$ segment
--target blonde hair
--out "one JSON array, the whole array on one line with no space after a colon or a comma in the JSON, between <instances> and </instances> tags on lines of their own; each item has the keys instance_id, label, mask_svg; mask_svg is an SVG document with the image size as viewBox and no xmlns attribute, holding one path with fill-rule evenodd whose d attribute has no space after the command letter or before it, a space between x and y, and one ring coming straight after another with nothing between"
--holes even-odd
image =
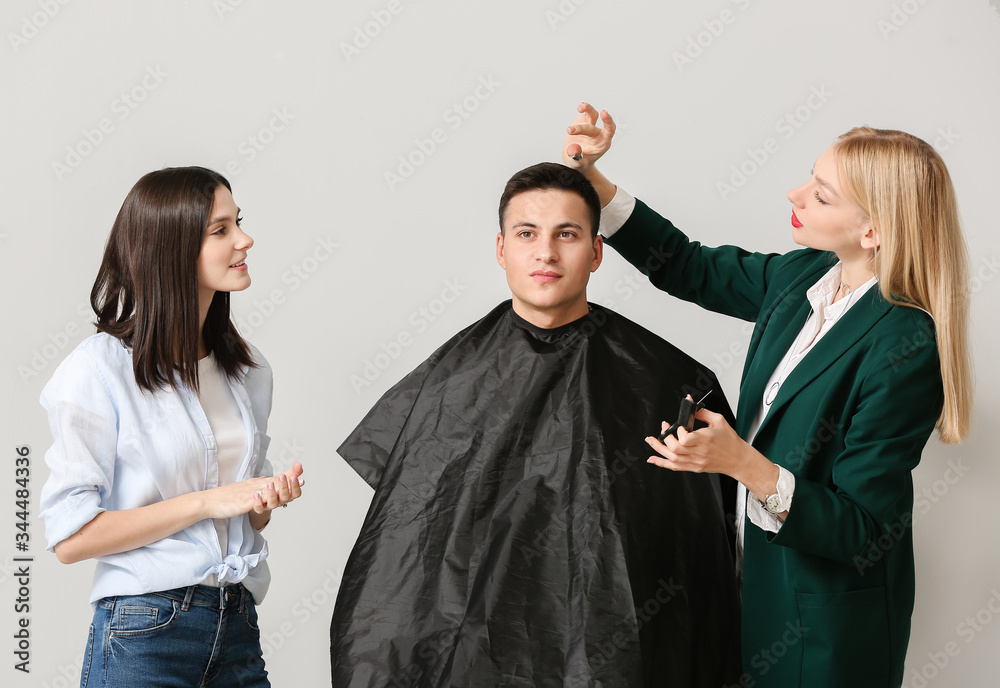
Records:
<instances>
[{"instance_id":1,"label":"blonde hair","mask_svg":"<svg viewBox=\"0 0 1000 688\"><path fill-rule=\"evenodd\" d=\"M973 391L971 363L968 346L968 321L970 289L967 251L961 230L954 190L947 168L938 153L921 139L900 131L858 127L842 135L835 144L841 181L847 191L866 213L877 233L880 244L873 254L874 272L878 277L881 294L891 303L923 309L933 318L944 392L944 407L936 425L941 439L945 443L960 443L969 433Z\"/></svg>"}]
</instances>

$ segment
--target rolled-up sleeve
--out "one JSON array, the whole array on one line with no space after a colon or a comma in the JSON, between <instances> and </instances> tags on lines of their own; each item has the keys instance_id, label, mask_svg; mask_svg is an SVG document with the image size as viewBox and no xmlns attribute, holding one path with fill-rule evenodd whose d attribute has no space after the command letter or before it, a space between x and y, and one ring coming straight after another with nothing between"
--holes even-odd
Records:
<instances>
[{"instance_id":1,"label":"rolled-up sleeve","mask_svg":"<svg viewBox=\"0 0 1000 688\"><path fill-rule=\"evenodd\" d=\"M621 187L617 187L615 196L601 211L599 232L606 238L614 235L627 221L634 211L637 200Z\"/></svg>"},{"instance_id":2,"label":"rolled-up sleeve","mask_svg":"<svg viewBox=\"0 0 1000 688\"><path fill-rule=\"evenodd\" d=\"M105 508L107 498L113 485L118 433L118 412L95 359L85 351L76 350L62 363L42 392L41 403L47 412L54 443L44 456L50 475L41 492L40 516L45 528L48 550L75 533Z\"/></svg>"}]
</instances>

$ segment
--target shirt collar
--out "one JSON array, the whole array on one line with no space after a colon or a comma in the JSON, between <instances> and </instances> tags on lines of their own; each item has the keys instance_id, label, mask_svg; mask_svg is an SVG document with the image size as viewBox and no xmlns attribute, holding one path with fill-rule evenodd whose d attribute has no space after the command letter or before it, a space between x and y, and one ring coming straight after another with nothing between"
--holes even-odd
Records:
<instances>
[{"instance_id":1,"label":"shirt collar","mask_svg":"<svg viewBox=\"0 0 1000 688\"><path fill-rule=\"evenodd\" d=\"M841 299L836 304L832 301L841 285L842 273L842 263L838 262L815 284L807 292L807 298L815 314L828 320L838 320L854 302L858 301L868 290L878 283L878 278L874 276L868 281L851 292L849 296Z\"/></svg>"}]
</instances>

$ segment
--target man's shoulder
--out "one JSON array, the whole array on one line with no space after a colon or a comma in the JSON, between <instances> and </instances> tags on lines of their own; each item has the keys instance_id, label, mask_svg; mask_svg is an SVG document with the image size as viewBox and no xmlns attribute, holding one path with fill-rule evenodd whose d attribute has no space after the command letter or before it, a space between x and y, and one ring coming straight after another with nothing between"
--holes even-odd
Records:
<instances>
[{"instance_id":1,"label":"man's shoulder","mask_svg":"<svg viewBox=\"0 0 1000 688\"><path fill-rule=\"evenodd\" d=\"M619 340L628 352L640 351L644 348L651 349L650 353L657 357L665 352L681 356L688 359L693 363L698 363L695 359L659 335L625 316L607 307L591 304L593 321L600 326L606 336Z\"/></svg>"},{"instance_id":2,"label":"man's shoulder","mask_svg":"<svg viewBox=\"0 0 1000 688\"><path fill-rule=\"evenodd\" d=\"M681 398L686 394L691 394L697 399L713 393L706 407L725 416L732 424L736 420L713 369L657 334L621 314L601 306L593 306L592 316L604 322L603 333L605 355L601 359L602 367L625 388L631 388L636 395L640 389L646 389L652 399L658 394Z\"/></svg>"},{"instance_id":3,"label":"man's shoulder","mask_svg":"<svg viewBox=\"0 0 1000 688\"><path fill-rule=\"evenodd\" d=\"M475 335L486 330L491 330L507 316L508 316L512 309L512 303L510 299L499 304L482 317L466 326L442 344L439 350L446 349L452 346L456 343L465 339L471 335Z\"/></svg>"}]
</instances>

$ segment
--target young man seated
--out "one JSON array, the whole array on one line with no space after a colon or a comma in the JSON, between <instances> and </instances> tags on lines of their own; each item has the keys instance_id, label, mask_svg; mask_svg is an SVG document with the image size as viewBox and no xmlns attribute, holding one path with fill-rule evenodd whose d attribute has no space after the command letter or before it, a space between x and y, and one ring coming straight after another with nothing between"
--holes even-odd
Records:
<instances>
[{"instance_id":1,"label":"young man seated","mask_svg":"<svg viewBox=\"0 0 1000 688\"><path fill-rule=\"evenodd\" d=\"M651 452L643 439L675 416L687 393L698 399L712 389L705 406L734 420L713 373L678 349L616 313L587 302L585 287L602 259L598 196L583 175L562 165L543 163L514 174L501 196L497 259L507 276L513 298L455 336L383 396L338 451L376 491L345 571L331 626L332 677L334 687L563 686L716 688L737 684L739 673L739 612L729 500L736 492L716 475L666 472L645 462Z\"/></svg>"}]
</instances>

